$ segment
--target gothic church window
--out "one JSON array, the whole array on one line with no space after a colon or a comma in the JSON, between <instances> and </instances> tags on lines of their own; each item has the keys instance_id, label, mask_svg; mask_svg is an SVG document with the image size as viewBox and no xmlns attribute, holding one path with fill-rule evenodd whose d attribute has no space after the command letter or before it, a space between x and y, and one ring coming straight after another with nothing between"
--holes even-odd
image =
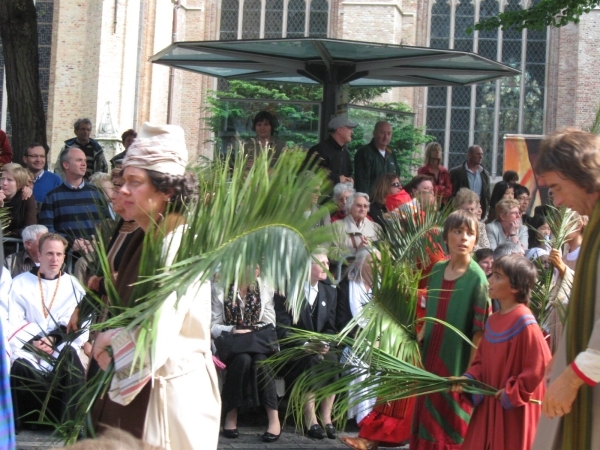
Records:
<instances>
[{"instance_id":1,"label":"gothic church window","mask_svg":"<svg viewBox=\"0 0 600 450\"><path fill-rule=\"evenodd\" d=\"M542 134L544 130L544 108L547 31L519 31L512 29L486 31L468 34L464 30L479 20L495 16L501 11L516 10L522 8L520 0L432 0L431 7L429 41L431 47L475 52L487 58L498 61L520 70L524 75L466 87L428 88L426 117L427 133L433 135L444 148L444 164L451 168L464 162L466 150L470 145L479 144L484 150L484 165L494 175L501 174L503 167L503 136L509 133Z\"/></svg>"},{"instance_id":2,"label":"gothic church window","mask_svg":"<svg viewBox=\"0 0 600 450\"><path fill-rule=\"evenodd\" d=\"M327 37L329 16L329 0L221 0L219 40L274 38Z\"/></svg>"}]
</instances>

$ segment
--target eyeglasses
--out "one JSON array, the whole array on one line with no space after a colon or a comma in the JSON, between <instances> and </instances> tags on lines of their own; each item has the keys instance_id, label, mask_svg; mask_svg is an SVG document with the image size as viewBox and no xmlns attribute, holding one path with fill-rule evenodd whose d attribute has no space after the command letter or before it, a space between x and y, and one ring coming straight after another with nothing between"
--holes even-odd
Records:
<instances>
[{"instance_id":1,"label":"eyeglasses","mask_svg":"<svg viewBox=\"0 0 600 450\"><path fill-rule=\"evenodd\" d=\"M400 188L402 187L401 183L397 182L395 182L391 184L391 187Z\"/></svg>"}]
</instances>

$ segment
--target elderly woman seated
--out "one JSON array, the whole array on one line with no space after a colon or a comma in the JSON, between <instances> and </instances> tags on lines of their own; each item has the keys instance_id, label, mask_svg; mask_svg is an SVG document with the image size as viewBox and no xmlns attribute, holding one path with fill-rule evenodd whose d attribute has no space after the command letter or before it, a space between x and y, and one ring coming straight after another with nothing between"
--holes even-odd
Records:
<instances>
[{"instance_id":1,"label":"elderly woman seated","mask_svg":"<svg viewBox=\"0 0 600 450\"><path fill-rule=\"evenodd\" d=\"M347 213L347 199L356 192L351 183L337 183L334 188L332 199L336 204L339 209L331 215L331 222L342 220L346 217Z\"/></svg>"},{"instance_id":2,"label":"elderly woman seated","mask_svg":"<svg viewBox=\"0 0 600 450\"><path fill-rule=\"evenodd\" d=\"M368 194L358 192L349 197L347 205L348 214L343 221L338 221L333 224L334 236L334 247L337 247L338 251L341 255L354 257L359 248L370 245L379 239L378 235L381 231L381 227L377 224L368 219L367 215L370 206Z\"/></svg>"},{"instance_id":3,"label":"elderly woman seated","mask_svg":"<svg viewBox=\"0 0 600 450\"><path fill-rule=\"evenodd\" d=\"M454 199L454 210L465 210L474 214L478 218L479 238L475 246L474 251L485 248L490 248L490 246L485 225L481 220L482 208L481 208L479 196L473 191L467 188L461 188L457 193Z\"/></svg>"},{"instance_id":4,"label":"elderly woman seated","mask_svg":"<svg viewBox=\"0 0 600 450\"><path fill-rule=\"evenodd\" d=\"M486 225L487 234L490 243L490 247L493 251L499 245L507 242L520 243L524 250L528 250L528 234L527 227L522 224L521 219L521 215L518 201L513 199L503 199L498 202L495 209L496 219Z\"/></svg>"},{"instance_id":5,"label":"elderly woman seated","mask_svg":"<svg viewBox=\"0 0 600 450\"><path fill-rule=\"evenodd\" d=\"M266 366L258 364L268 358L267 354L257 354L239 353L226 361L227 371L222 391L222 407L226 415L222 434L228 438L237 438L239 434L237 428L237 420L238 408L243 405L249 391L252 404L256 406L261 405L266 409L269 423L267 431L262 436L263 441L272 442L278 439L281 433L281 427L278 415L278 400L273 372ZM257 268L253 281L241 281L239 286L231 285L225 288L216 282L212 288L212 310L211 333L213 339L230 333L237 334L250 333L267 324L275 324L274 291L262 282Z\"/></svg>"}]
</instances>

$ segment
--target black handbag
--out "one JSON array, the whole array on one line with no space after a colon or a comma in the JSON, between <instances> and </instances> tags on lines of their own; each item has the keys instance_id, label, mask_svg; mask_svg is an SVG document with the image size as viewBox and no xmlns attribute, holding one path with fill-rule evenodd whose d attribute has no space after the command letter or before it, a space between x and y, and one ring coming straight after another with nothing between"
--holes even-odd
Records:
<instances>
[{"instance_id":1,"label":"black handbag","mask_svg":"<svg viewBox=\"0 0 600 450\"><path fill-rule=\"evenodd\" d=\"M273 324L268 324L257 330L247 333L233 333L223 334L215 339L214 341L219 359L226 364L235 356L242 353L253 354L263 354L267 356L271 356L279 351L278 337Z\"/></svg>"}]
</instances>

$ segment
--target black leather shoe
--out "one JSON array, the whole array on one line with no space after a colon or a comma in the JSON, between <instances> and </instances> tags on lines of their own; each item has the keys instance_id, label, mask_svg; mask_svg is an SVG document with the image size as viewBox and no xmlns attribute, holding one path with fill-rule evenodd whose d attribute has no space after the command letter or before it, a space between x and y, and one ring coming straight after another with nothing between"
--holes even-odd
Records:
<instances>
[{"instance_id":1,"label":"black leather shoe","mask_svg":"<svg viewBox=\"0 0 600 450\"><path fill-rule=\"evenodd\" d=\"M262 436L262 441L264 442L271 443L277 441L281 435L281 431L279 435L275 435L266 431Z\"/></svg>"},{"instance_id":2,"label":"black leather shoe","mask_svg":"<svg viewBox=\"0 0 600 450\"><path fill-rule=\"evenodd\" d=\"M227 438L233 439L239 437L239 433L237 428L235 429L223 429L222 435Z\"/></svg>"},{"instance_id":3,"label":"black leather shoe","mask_svg":"<svg viewBox=\"0 0 600 450\"><path fill-rule=\"evenodd\" d=\"M336 439L337 437L337 432L335 427L330 423L325 425L325 430L328 438L331 439Z\"/></svg>"},{"instance_id":4,"label":"black leather shoe","mask_svg":"<svg viewBox=\"0 0 600 450\"><path fill-rule=\"evenodd\" d=\"M316 425L313 425L307 430L306 434L307 436L312 438L321 440L325 438L326 437L326 433L325 432L321 426L317 424L314 424Z\"/></svg>"}]
</instances>

